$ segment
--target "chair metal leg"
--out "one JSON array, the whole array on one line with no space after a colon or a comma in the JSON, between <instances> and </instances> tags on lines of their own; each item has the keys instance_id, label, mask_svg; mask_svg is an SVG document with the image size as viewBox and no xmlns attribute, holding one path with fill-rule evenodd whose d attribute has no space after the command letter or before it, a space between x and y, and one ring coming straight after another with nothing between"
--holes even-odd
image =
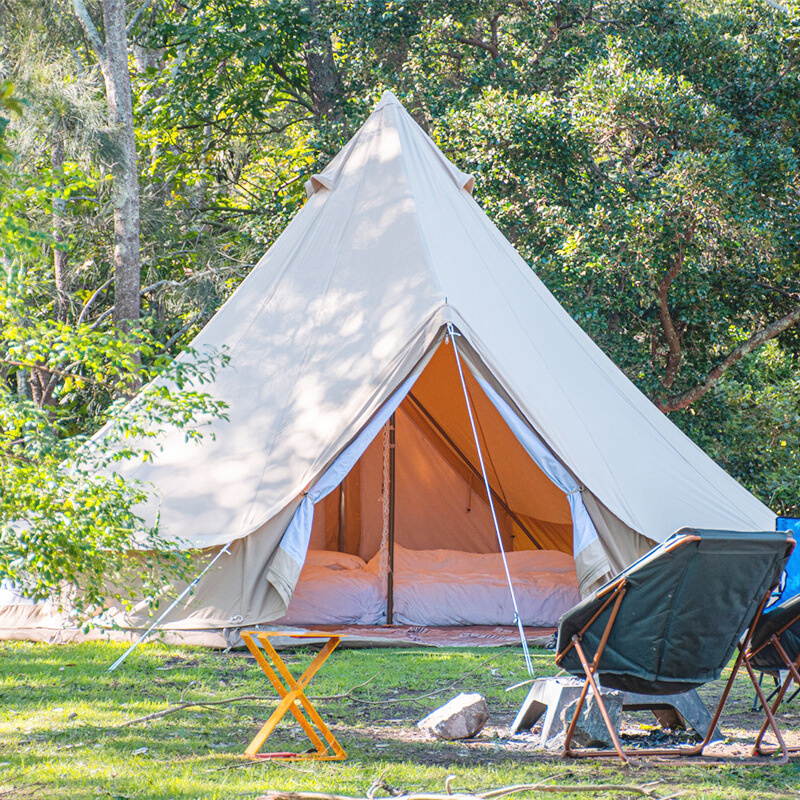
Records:
<instances>
[{"instance_id":1,"label":"chair metal leg","mask_svg":"<svg viewBox=\"0 0 800 800\"><path fill-rule=\"evenodd\" d=\"M570 750L570 743L573 736L590 684L597 701L605 724L614 744L617 755L626 763L628 762L617 733L612 723L600 691L596 683L593 672L594 665L590 666L581 646L579 638L574 636L574 645L583 666L586 676L586 681L578 701L577 706L566 735L563 756L568 757L580 757L585 754L580 751ZM588 754L593 751L584 751Z\"/></svg>"},{"instance_id":2,"label":"chair metal leg","mask_svg":"<svg viewBox=\"0 0 800 800\"><path fill-rule=\"evenodd\" d=\"M779 688L777 696L771 707L763 705L765 713L765 721L758 733L753 749L753 754L764 755L772 755L780 750L784 753L781 763L787 762L789 753L800 751L800 748L787 746L779 732L775 715L789 687L793 681L800 687L800 673L798 673L798 661L792 661L781 644L778 635L772 635L770 642L777 650L789 672L787 677ZM764 748L762 744L764 736L770 726L774 731L780 747Z\"/></svg>"},{"instance_id":3,"label":"chair metal leg","mask_svg":"<svg viewBox=\"0 0 800 800\"><path fill-rule=\"evenodd\" d=\"M740 645L739 652L724 690L715 710L708 732L701 743L695 747L681 748L679 754L689 756L698 755L702 755L705 748L710 742L717 725L719 721L724 707L732 689L734 681L744 660L744 647Z\"/></svg>"},{"instance_id":4,"label":"chair metal leg","mask_svg":"<svg viewBox=\"0 0 800 800\"><path fill-rule=\"evenodd\" d=\"M678 748L626 749L624 752L626 756L700 756L712 739L723 710L732 689L733 684L743 662L748 669L751 679L763 703L767 705L766 700L745 656L750 643L755 625L762 612L769 595L768 593L762 601L744 639L739 645L739 652L722 695L713 715L708 731L702 742L695 746ZM572 751L569 755L587 757L600 757L614 755L611 751L594 750L588 751ZM784 754L781 764L788 760L788 755Z\"/></svg>"},{"instance_id":5,"label":"chair metal leg","mask_svg":"<svg viewBox=\"0 0 800 800\"><path fill-rule=\"evenodd\" d=\"M753 749L753 755L771 755L779 750L781 751L781 758L775 763L782 764L786 764L789 759L789 755L788 750L774 716L772 709L756 679L755 674L748 660L745 660L745 666L758 695L767 719L767 725L771 727L779 743L779 747L768 752L760 748L760 742L764 732L760 732ZM762 729L765 733L766 726Z\"/></svg>"},{"instance_id":6,"label":"chair metal leg","mask_svg":"<svg viewBox=\"0 0 800 800\"><path fill-rule=\"evenodd\" d=\"M756 613L751 622L743 639L738 645L738 655L722 696L715 711L709 732L702 742L696 747L683 749L682 755L700 755L711 740L712 733L721 716L722 712L742 663L745 663L752 682L753 682L757 693L763 704L765 700L762 689L756 680L749 663L748 656L751 641L758 621L762 614L770 595L769 590L763 597Z\"/></svg>"},{"instance_id":7,"label":"chair metal leg","mask_svg":"<svg viewBox=\"0 0 800 800\"><path fill-rule=\"evenodd\" d=\"M769 675L773 678L775 686L767 697L767 702L772 702L775 697L780 690L782 683L779 673L777 677L772 673L759 670L758 684L763 688L763 680L765 675ZM760 706L760 704L757 693L753 696L753 701L750 708L751 712L757 712Z\"/></svg>"},{"instance_id":8,"label":"chair metal leg","mask_svg":"<svg viewBox=\"0 0 800 800\"><path fill-rule=\"evenodd\" d=\"M800 694L800 685L798 685L798 687L792 694L789 698L789 699L785 701L787 705L788 705L793 702L796 697Z\"/></svg>"}]
</instances>

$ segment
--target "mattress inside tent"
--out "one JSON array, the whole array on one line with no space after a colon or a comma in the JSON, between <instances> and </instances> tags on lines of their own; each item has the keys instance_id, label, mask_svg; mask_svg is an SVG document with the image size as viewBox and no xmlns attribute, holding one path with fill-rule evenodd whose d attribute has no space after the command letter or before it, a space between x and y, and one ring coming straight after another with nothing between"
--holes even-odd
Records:
<instances>
[{"instance_id":1,"label":"mattress inside tent","mask_svg":"<svg viewBox=\"0 0 800 800\"><path fill-rule=\"evenodd\" d=\"M393 624L417 626L513 625L515 619L512 599L484 485L476 467L479 463L450 346L441 347L395 415L396 460L393 595ZM560 615L581 600L571 551L572 525L567 498L531 460L471 375L467 375L470 398L479 424L482 450L490 477L503 544L523 626L554 627ZM287 613L275 625L379 625L387 622L386 541L381 548L386 523L384 506L386 441L379 434L337 491L316 505L309 552Z\"/></svg>"}]
</instances>

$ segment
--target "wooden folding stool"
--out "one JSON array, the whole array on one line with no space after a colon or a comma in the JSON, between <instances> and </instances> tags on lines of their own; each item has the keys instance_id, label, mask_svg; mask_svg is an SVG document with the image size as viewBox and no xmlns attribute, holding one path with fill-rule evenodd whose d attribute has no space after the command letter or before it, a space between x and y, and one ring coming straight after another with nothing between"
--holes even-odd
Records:
<instances>
[{"instance_id":1,"label":"wooden folding stool","mask_svg":"<svg viewBox=\"0 0 800 800\"><path fill-rule=\"evenodd\" d=\"M340 642L341 637L327 633L291 633L271 631L246 631L241 634L245 643L281 699L277 707L247 748L245 754L252 758L270 758L290 760L342 760L346 758L346 753L304 692L310 681ZM304 639L327 639L325 645L298 679L294 678L270 641L270 637L277 636ZM314 750L302 753L284 752L258 753L286 712L291 712L314 746Z\"/></svg>"}]
</instances>

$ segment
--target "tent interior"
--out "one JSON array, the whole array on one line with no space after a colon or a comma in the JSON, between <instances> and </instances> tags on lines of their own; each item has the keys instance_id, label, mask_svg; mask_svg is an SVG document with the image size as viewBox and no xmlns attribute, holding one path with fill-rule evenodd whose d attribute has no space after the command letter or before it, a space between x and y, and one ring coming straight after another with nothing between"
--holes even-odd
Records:
<instances>
[{"instance_id":1,"label":"tent interior","mask_svg":"<svg viewBox=\"0 0 800 800\"><path fill-rule=\"evenodd\" d=\"M490 512L476 448L452 347L441 345L396 412L395 542L411 550L443 548L479 553L497 552L499 547ZM463 370L506 550L549 549L572 553L572 522L567 498L535 464L467 369ZM383 441L377 437L337 490L316 507L311 548L341 550L369 560L379 549L382 526L383 468ZM340 505L345 509L340 525Z\"/></svg>"},{"instance_id":2,"label":"tent interior","mask_svg":"<svg viewBox=\"0 0 800 800\"><path fill-rule=\"evenodd\" d=\"M394 507L391 524L387 490L390 454L388 425L372 442L336 490L315 506L309 553L286 616L276 622L287 624L376 624L388 622L417 625L514 624L514 610L452 345L441 344L394 415ZM464 375L521 619L525 625L551 625L580 598L572 552L573 533L570 508L565 493L550 480L527 453L467 368ZM390 549L393 563L391 586L388 578Z\"/></svg>"}]
</instances>

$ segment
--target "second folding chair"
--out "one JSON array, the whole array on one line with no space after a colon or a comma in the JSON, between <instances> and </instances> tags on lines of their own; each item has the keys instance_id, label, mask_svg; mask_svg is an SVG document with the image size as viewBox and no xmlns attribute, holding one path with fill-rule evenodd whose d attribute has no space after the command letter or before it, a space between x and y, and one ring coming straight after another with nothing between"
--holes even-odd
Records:
<instances>
[{"instance_id":1,"label":"second folding chair","mask_svg":"<svg viewBox=\"0 0 800 800\"><path fill-rule=\"evenodd\" d=\"M756 683L755 670L765 673L779 674L785 670L787 674L780 684L774 698L760 701L765 713L765 721L756 737L754 753L760 755L772 754L781 748L785 752L800 752L800 747L786 747L782 735L778 735L778 747L764 746L763 739L773 719L787 692L793 683L800 688L800 598L800 593L763 613L755 625L749 646L745 652L745 663L752 680Z\"/></svg>"}]
</instances>

